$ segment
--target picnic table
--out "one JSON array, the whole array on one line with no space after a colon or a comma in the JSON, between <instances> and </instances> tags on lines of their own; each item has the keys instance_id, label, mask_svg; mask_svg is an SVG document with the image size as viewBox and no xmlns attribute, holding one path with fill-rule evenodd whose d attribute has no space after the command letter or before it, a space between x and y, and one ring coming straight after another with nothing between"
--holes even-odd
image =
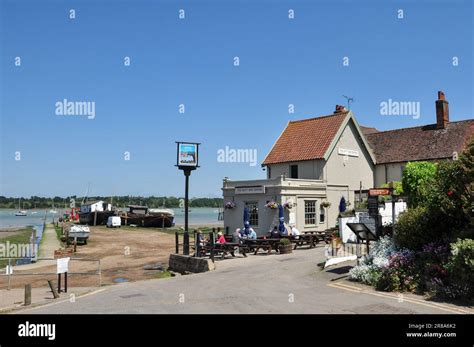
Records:
<instances>
[{"instance_id":1,"label":"picnic table","mask_svg":"<svg viewBox=\"0 0 474 347\"><path fill-rule=\"evenodd\" d=\"M267 251L267 254L270 254L272 250L279 251L280 238L259 238L257 239L242 239L242 243L243 247L241 248L243 252L244 256L246 256L245 252L246 253L254 252L254 255L256 255L260 249Z\"/></svg>"},{"instance_id":2,"label":"picnic table","mask_svg":"<svg viewBox=\"0 0 474 347\"><path fill-rule=\"evenodd\" d=\"M227 242L223 244L217 243L216 242L213 246L209 243L204 244L203 246L199 246L198 249L198 256L202 257L207 255L211 256L212 252L215 256L221 256L221 258L223 258L228 254L229 254L233 257L235 257L235 250L241 246L239 243ZM244 256L246 256L245 253Z\"/></svg>"}]
</instances>

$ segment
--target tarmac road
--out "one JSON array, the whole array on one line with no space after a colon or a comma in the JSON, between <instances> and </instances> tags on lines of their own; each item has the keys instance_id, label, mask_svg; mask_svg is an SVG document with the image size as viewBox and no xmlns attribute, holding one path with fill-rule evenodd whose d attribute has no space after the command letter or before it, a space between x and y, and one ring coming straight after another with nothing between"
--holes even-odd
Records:
<instances>
[{"instance_id":1,"label":"tarmac road","mask_svg":"<svg viewBox=\"0 0 474 347\"><path fill-rule=\"evenodd\" d=\"M396 313L407 314L474 313L472 309L458 306L430 302L419 296L377 292L368 287L350 282L345 278L347 266L341 266L332 271L321 271L317 265L324 260L324 248L319 247L310 250L302 249L287 255L259 255L225 260L216 262L217 269L212 272L130 283L125 283L103 288L99 291L83 297L78 297L74 303L67 300L45 306L15 312L32 314L37 313L56 314L79 313L130 314L195 313L314 313L325 314L338 313L347 314L362 313L387 314Z\"/></svg>"}]
</instances>

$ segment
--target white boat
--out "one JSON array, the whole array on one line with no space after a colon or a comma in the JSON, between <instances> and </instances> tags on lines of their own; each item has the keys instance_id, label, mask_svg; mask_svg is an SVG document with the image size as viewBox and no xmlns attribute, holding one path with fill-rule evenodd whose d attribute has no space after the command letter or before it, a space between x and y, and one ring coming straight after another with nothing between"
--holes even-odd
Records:
<instances>
[{"instance_id":1,"label":"white boat","mask_svg":"<svg viewBox=\"0 0 474 347\"><path fill-rule=\"evenodd\" d=\"M19 198L19 208L18 212L15 213L15 216L27 216L27 212L26 211L21 209L21 202L20 204L21 198Z\"/></svg>"},{"instance_id":2,"label":"white boat","mask_svg":"<svg viewBox=\"0 0 474 347\"><path fill-rule=\"evenodd\" d=\"M80 225L73 225L69 230L68 234L68 238L73 241L76 240L79 242L84 242L82 243L86 244L90 234L90 230L88 226Z\"/></svg>"}]
</instances>

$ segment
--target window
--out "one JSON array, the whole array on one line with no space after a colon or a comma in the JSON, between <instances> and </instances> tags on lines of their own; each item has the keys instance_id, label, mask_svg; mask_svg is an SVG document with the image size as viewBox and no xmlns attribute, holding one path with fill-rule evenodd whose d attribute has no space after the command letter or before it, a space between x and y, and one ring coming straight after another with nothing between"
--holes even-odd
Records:
<instances>
[{"instance_id":1,"label":"window","mask_svg":"<svg viewBox=\"0 0 474 347\"><path fill-rule=\"evenodd\" d=\"M316 224L316 201L305 201L305 225L312 225Z\"/></svg>"},{"instance_id":2,"label":"window","mask_svg":"<svg viewBox=\"0 0 474 347\"><path fill-rule=\"evenodd\" d=\"M250 217L250 225L253 226L258 226L258 203L256 202L246 202L245 204L249 211Z\"/></svg>"},{"instance_id":3,"label":"window","mask_svg":"<svg viewBox=\"0 0 474 347\"><path fill-rule=\"evenodd\" d=\"M325 221L325 208L321 206L320 207L320 212L319 221L320 223L324 223Z\"/></svg>"},{"instance_id":4,"label":"window","mask_svg":"<svg viewBox=\"0 0 474 347\"><path fill-rule=\"evenodd\" d=\"M298 177L298 165L290 165L290 178L292 178L297 179Z\"/></svg>"},{"instance_id":5,"label":"window","mask_svg":"<svg viewBox=\"0 0 474 347\"><path fill-rule=\"evenodd\" d=\"M405 169L405 165L402 165L401 168L401 177L403 177L403 174Z\"/></svg>"}]
</instances>

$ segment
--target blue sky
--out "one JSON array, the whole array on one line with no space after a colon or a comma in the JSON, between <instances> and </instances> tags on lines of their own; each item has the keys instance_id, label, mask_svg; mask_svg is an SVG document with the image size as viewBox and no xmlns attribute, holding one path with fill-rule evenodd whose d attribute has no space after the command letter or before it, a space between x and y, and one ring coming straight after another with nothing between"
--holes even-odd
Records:
<instances>
[{"instance_id":1,"label":"blue sky","mask_svg":"<svg viewBox=\"0 0 474 347\"><path fill-rule=\"evenodd\" d=\"M451 121L473 118L473 10L471 1L122 1L21 1L0 0L0 20L1 184L0 195L15 196L82 195L90 181L91 195L184 195L184 175L175 168L176 140L201 142L200 168L191 175L191 196L221 196L222 177L245 179L266 177L259 165L251 167L248 163L221 163L217 161L217 151L228 146L235 149L256 149L260 164L288 121L332 113L336 104L345 104L344 95L353 96L352 110L361 125L374 126L381 130L434 123L437 91L443 89L450 104ZM421 102L421 117L380 115L380 103L389 99ZM96 115L93 120L83 116L59 116L55 114L55 102L63 100L95 102ZM397 19L397 9L404 9L404 19ZM295 104L295 114L288 114L288 104ZM185 104L185 114L178 113L178 104ZM69 9L77 11L74 21L69 18ZM288 9L296 11L293 21L288 18ZM179 9L185 9L185 19L178 19ZM131 66L124 66L125 56L131 57ZM453 66L452 57L459 57L459 66ZM240 66L233 65L235 55L240 58ZM15 66L15 57L21 57L21 66ZM15 151L21 151L21 160L15 160ZM349 66L343 66L344 56L349 57ZM130 161L123 160L126 151L130 152Z\"/></svg>"}]
</instances>

